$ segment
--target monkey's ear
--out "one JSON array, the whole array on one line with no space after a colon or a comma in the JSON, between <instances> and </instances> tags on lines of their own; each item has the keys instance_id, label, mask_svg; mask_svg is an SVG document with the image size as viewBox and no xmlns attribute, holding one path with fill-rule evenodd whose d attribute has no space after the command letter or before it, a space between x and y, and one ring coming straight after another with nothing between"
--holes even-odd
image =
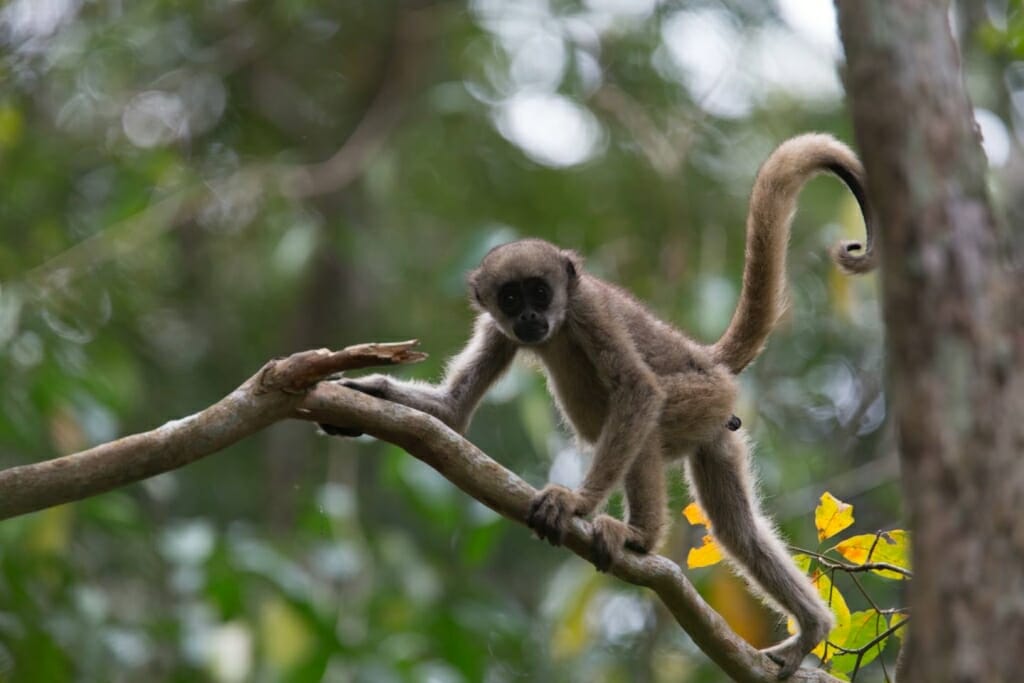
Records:
<instances>
[{"instance_id":1,"label":"monkey's ear","mask_svg":"<svg viewBox=\"0 0 1024 683\"><path fill-rule=\"evenodd\" d=\"M467 277L467 285L470 292L471 303L475 306L483 308L483 301L480 292L479 277L480 279L480 269L478 268L470 272Z\"/></svg>"},{"instance_id":2,"label":"monkey's ear","mask_svg":"<svg viewBox=\"0 0 1024 683\"><path fill-rule=\"evenodd\" d=\"M577 280L582 266L583 260L581 256L575 252L570 250L564 250L563 255L565 262L565 270L570 284L574 284Z\"/></svg>"}]
</instances>

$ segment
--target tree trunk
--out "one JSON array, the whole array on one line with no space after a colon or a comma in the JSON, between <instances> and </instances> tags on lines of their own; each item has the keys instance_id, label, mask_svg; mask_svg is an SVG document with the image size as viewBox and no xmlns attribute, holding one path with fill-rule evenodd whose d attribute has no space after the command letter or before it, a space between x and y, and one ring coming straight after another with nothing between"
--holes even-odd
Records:
<instances>
[{"instance_id":1,"label":"tree trunk","mask_svg":"<svg viewBox=\"0 0 1024 683\"><path fill-rule=\"evenodd\" d=\"M905 681L928 683L982 681L989 683L1024 680L1024 400L1024 275L1011 241L995 220L986 193L986 165L962 80L957 50L948 21L949 4L935 0L836 0L847 59L847 85L858 143L867 169L869 194L878 214L883 308L886 327L890 406L899 437L906 508L913 534L914 579L910 589L913 640L906 658Z\"/></svg>"}]
</instances>

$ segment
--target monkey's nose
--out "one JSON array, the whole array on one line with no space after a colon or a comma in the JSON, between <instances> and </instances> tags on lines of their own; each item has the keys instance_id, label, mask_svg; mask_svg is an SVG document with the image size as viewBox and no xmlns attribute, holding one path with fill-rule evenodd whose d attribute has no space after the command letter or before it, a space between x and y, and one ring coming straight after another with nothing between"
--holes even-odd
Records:
<instances>
[{"instance_id":1,"label":"monkey's nose","mask_svg":"<svg viewBox=\"0 0 1024 683\"><path fill-rule=\"evenodd\" d=\"M522 342L527 344L540 342L545 338L549 330L549 326L546 320L537 314L533 314L532 317L522 316L513 326L516 337Z\"/></svg>"}]
</instances>

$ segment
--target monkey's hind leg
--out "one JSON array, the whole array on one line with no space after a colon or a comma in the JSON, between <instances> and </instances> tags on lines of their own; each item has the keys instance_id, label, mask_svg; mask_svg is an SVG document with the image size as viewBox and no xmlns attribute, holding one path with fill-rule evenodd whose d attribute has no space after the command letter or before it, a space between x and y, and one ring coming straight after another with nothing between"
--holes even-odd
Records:
<instances>
[{"instance_id":1,"label":"monkey's hind leg","mask_svg":"<svg viewBox=\"0 0 1024 683\"><path fill-rule=\"evenodd\" d=\"M628 507L627 524L605 514L598 515L593 521L594 535L592 546L592 560L599 571L607 571L625 548L642 554L656 550L662 539L666 521L666 508L667 496L664 471L665 465L656 437L652 437L638 455L625 476L625 490Z\"/></svg>"},{"instance_id":2,"label":"monkey's hind leg","mask_svg":"<svg viewBox=\"0 0 1024 683\"><path fill-rule=\"evenodd\" d=\"M686 469L692 490L711 523L711 531L721 547L728 553L749 580L769 601L794 617L801 629L798 634L764 651L780 667L778 678L787 678L796 671L802 660L831 630L833 623L832 613L821 599L808 578L798 570L768 520L760 513L754 491L747 444L744 434L723 429L718 438L702 446L688 459Z\"/></svg>"}]
</instances>

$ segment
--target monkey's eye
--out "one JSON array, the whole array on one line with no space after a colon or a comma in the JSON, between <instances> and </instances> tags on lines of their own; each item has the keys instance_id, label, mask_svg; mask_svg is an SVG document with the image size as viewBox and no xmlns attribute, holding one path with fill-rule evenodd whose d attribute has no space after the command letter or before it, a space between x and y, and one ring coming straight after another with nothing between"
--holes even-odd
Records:
<instances>
[{"instance_id":1,"label":"monkey's eye","mask_svg":"<svg viewBox=\"0 0 1024 683\"><path fill-rule=\"evenodd\" d=\"M522 307L522 293L520 287L513 283L509 283L499 289L497 300L499 308L507 315L515 315Z\"/></svg>"},{"instance_id":2,"label":"monkey's eye","mask_svg":"<svg viewBox=\"0 0 1024 683\"><path fill-rule=\"evenodd\" d=\"M534 307L540 309L545 309L549 304L551 300L551 292L550 288L544 280L538 279L531 279L525 282L527 298Z\"/></svg>"}]
</instances>

